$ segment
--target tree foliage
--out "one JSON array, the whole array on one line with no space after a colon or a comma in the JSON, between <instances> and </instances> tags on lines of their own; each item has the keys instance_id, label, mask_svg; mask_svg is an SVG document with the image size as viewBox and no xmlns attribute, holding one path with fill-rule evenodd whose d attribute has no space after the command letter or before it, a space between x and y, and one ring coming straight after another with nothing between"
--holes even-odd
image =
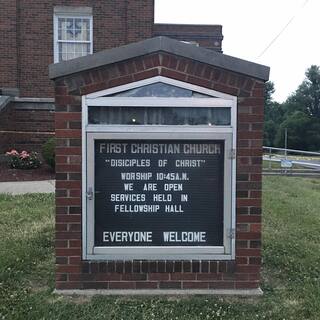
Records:
<instances>
[{"instance_id":1,"label":"tree foliage","mask_svg":"<svg viewBox=\"0 0 320 320\"><path fill-rule=\"evenodd\" d=\"M320 119L320 70L319 66L312 65L306 72L306 78L296 91L294 97L298 104L304 108L306 113L310 116Z\"/></svg>"},{"instance_id":2,"label":"tree foliage","mask_svg":"<svg viewBox=\"0 0 320 320\"><path fill-rule=\"evenodd\" d=\"M291 148L305 150L320 150L320 67L313 65L305 73L306 77L294 93L290 95L284 103L277 103L271 98L274 91L274 85L271 81L266 83L265 102L265 108L264 145L284 147L284 133L286 128L288 131L288 147Z\"/></svg>"}]
</instances>

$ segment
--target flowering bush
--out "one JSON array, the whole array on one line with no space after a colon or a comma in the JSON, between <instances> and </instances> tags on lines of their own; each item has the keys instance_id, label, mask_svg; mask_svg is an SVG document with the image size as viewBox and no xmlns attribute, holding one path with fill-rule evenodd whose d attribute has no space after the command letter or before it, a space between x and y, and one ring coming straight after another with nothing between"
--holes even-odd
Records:
<instances>
[{"instance_id":1,"label":"flowering bush","mask_svg":"<svg viewBox=\"0 0 320 320\"><path fill-rule=\"evenodd\" d=\"M37 168L41 165L41 161L39 160L38 155L36 152L32 152L28 153L27 151L23 151L20 153L13 149L9 152L6 152L6 156L8 157L8 163L11 168L20 169L33 169Z\"/></svg>"}]
</instances>

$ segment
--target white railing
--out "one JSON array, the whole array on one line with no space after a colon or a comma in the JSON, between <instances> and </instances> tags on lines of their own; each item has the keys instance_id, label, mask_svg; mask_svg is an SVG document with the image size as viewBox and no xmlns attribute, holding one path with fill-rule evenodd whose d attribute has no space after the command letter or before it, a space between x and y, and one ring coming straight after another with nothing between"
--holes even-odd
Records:
<instances>
[{"instance_id":1,"label":"white railing","mask_svg":"<svg viewBox=\"0 0 320 320\"><path fill-rule=\"evenodd\" d=\"M304 173L308 172L316 175L320 175L320 152L317 152L300 150L284 148L280 148L263 146L264 153L263 160L269 162L268 168L264 168L266 173L279 172L282 174L291 174L295 172ZM273 168L272 162L277 162L280 164L279 168Z\"/></svg>"},{"instance_id":2,"label":"white railing","mask_svg":"<svg viewBox=\"0 0 320 320\"><path fill-rule=\"evenodd\" d=\"M300 154L313 155L320 156L320 152L315 152L299 150L291 149L280 148L272 147L263 146L263 149L266 150L272 151L273 150L277 151L281 151L285 153L296 153Z\"/></svg>"}]
</instances>

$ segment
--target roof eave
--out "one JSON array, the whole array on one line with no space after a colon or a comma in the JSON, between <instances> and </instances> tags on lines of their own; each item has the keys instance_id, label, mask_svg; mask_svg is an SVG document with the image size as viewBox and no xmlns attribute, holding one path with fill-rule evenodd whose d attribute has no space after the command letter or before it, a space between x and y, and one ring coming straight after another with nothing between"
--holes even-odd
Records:
<instances>
[{"instance_id":1,"label":"roof eave","mask_svg":"<svg viewBox=\"0 0 320 320\"><path fill-rule=\"evenodd\" d=\"M270 68L266 66L237 58L230 56L204 48L189 44L166 37L161 36L115 48L104 50L94 54L79 58L67 61L49 65L49 75L50 79L54 79L76 73L111 64L157 52L164 52L187 58L235 72L239 73L265 81L269 79Z\"/></svg>"}]
</instances>

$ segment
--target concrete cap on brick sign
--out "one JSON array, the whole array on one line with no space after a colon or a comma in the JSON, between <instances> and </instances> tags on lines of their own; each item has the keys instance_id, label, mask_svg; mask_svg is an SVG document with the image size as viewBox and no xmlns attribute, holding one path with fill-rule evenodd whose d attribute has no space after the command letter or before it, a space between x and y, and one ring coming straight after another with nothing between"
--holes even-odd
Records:
<instances>
[{"instance_id":1,"label":"concrete cap on brick sign","mask_svg":"<svg viewBox=\"0 0 320 320\"><path fill-rule=\"evenodd\" d=\"M270 68L266 66L230 56L204 48L165 37L160 36L123 46L105 50L99 52L94 54L50 65L49 68L49 75L50 79L54 79L72 74L115 63L141 56L159 52L163 52L191 59L203 63L246 75L252 77L267 81L269 77Z\"/></svg>"}]
</instances>

